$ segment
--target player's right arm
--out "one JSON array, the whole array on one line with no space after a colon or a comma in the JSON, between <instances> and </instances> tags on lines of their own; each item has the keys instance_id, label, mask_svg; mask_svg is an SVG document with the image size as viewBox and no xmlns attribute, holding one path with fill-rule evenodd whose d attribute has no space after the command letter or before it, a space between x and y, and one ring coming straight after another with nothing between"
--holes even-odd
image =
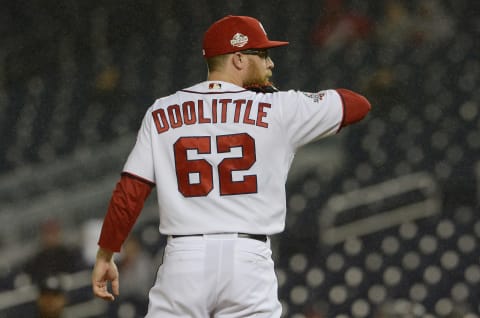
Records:
<instances>
[{"instance_id":1,"label":"player's right arm","mask_svg":"<svg viewBox=\"0 0 480 318\"><path fill-rule=\"evenodd\" d=\"M145 201L148 197L154 184L127 173L123 173L112 195L106 216L105 216L99 240L99 247L96 258L96 262L92 274L92 288L94 295L105 300L114 301L114 295L119 295L119 277L118 270L113 260L113 256L115 252L119 252L122 245L129 234L139 215L143 207ZM108 285L110 281L113 294L108 291Z\"/></svg>"},{"instance_id":2,"label":"player's right arm","mask_svg":"<svg viewBox=\"0 0 480 318\"><path fill-rule=\"evenodd\" d=\"M144 118L138 133L136 143L130 154L121 177L114 190L103 223L98 244L102 248L115 252L119 252L122 244L128 235L143 207L145 201L155 185L154 182L153 161L150 136L151 124L151 113L149 108Z\"/></svg>"}]
</instances>

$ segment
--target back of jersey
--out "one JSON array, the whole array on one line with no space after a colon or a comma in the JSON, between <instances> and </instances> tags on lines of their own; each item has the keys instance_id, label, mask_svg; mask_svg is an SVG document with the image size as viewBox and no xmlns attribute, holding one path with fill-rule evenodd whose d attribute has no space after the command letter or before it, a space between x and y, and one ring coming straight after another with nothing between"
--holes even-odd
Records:
<instances>
[{"instance_id":1,"label":"back of jersey","mask_svg":"<svg viewBox=\"0 0 480 318\"><path fill-rule=\"evenodd\" d=\"M252 92L229 83L207 81L158 100L147 112L138 135L137 142L128 159L124 171L156 183L160 212L160 231L164 234L190 234L236 232L259 234L274 234L283 231L285 220L285 184L289 168L296 149L303 144L321 136L332 134L337 130L341 120L341 102L335 91L313 94L290 91L265 94Z\"/></svg>"}]
</instances>

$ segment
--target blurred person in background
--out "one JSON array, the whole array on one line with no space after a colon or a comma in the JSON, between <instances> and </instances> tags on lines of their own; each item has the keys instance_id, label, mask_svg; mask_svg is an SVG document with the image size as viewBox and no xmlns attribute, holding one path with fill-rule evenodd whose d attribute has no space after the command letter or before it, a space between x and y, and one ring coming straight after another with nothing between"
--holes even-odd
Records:
<instances>
[{"instance_id":1,"label":"blurred person in background","mask_svg":"<svg viewBox=\"0 0 480 318\"><path fill-rule=\"evenodd\" d=\"M320 15L317 23L314 27L312 34L312 43L315 45L332 52L342 48L356 41L369 37L373 30L373 23L369 18L361 13L347 8L342 0L326 0L324 9Z\"/></svg>"},{"instance_id":2,"label":"blurred person in background","mask_svg":"<svg viewBox=\"0 0 480 318\"><path fill-rule=\"evenodd\" d=\"M60 318L64 317L64 312L65 308L68 303L68 300L66 292L62 285L61 279L56 276L49 276L42 279L39 283L39 294L36 300L36 313L34 317L43 318Z\"/></svg>"},{"instance_id":3,"label":"blurred person in background","mask_svg":"<svg viewBox=\"0 0 480 318\"><path fill-rule=\"evenodd\" d=\"M122 277L122 283L120 286L120 294L122 297L145 298L148 296L148 292L152 285L155 277L155 269L153 265L153 261L149 254L144 249L136 235L130 235L128 239L125 241L123 249L118 262L118 267L119 273Z\"/></svg>"},{"instance_id":4,"label":"blurred person in background","mask_svg":"<svg viewBox=\"0 0 480 318\"><path fill-rule=\"evenodd\" d=\"M33 283L39 284L49 276L68 273L72 273L86 268L80 249L69 245L64 242L61 224L58 220L50 219L43 223L40 228L40 248L37 253L27 260L23 268L24 272L29 275Z\"/></svg>"}]
</instances>

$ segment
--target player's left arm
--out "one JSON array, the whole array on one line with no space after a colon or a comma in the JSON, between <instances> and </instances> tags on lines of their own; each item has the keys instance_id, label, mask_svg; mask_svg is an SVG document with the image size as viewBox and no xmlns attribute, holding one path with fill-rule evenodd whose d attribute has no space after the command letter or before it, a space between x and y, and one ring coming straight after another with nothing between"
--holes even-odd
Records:
<instances>
[{"instance_id":1,"label":"player's left arm","mask_svg":"<svg viewBox=\"0 0 480 318\"><path fill-rule=\"evenodd\" d=\"M363 119L371 109L371 105L369 101L363 96L350 90L340 88L336 90L340 97L342 102L343 111L343 115L339 130L344 127L350 125L359 121Z\"/></svg>"}]
</instances>

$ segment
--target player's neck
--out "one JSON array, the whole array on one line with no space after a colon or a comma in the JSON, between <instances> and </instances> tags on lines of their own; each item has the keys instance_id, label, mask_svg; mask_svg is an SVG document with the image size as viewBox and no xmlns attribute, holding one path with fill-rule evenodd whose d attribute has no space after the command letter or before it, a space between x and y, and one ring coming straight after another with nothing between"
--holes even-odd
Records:
<instances>
[{"instance_id":1,"label":"player's neck","mask_svg":"<svg viewBox=\"0 0 480 318\"><path fill-rule=\"evenodd\" d=\"M222 81L231 83L242 87L243 85L243 80L237 76L232 75L224 72L210 72L208 75L207 80L210 81Z\"/></svg>"}]
</instances>

